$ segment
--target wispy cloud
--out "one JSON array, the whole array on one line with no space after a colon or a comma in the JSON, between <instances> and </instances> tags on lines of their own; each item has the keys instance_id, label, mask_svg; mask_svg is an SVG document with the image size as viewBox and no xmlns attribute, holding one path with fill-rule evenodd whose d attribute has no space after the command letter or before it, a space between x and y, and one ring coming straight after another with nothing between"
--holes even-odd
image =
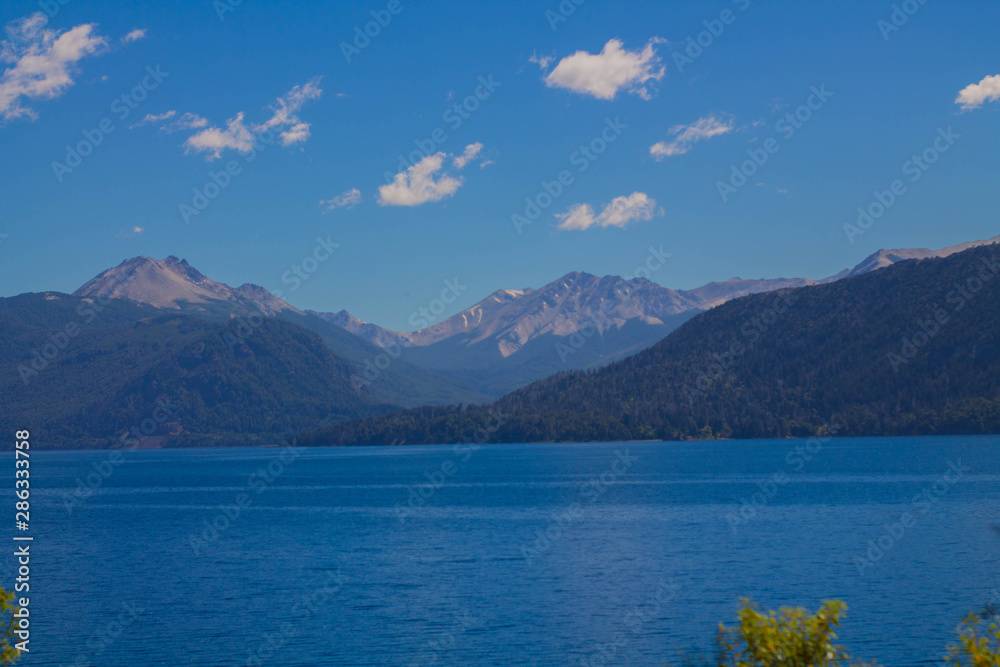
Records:
<instances>
[{"instance_id":1,"label":"wispy cloud","mask_svg":"<svg viewBox=\"0 0 1000 667\"><path fill-rule=\"evenodd\" d=\"M351 188L338 196L328 200L321 200L319 203L324 213L332 211L339 208L352 208L362 201L361 191L357 188Z\"/></svg>"},{"instance_id":2,"label":"wispy cloud","mask_svg":"<svg viewBox=\"0 0 1000 667\"><path fill-rule=\"evenodd\" d=\"M555 55L538 55L537 53L533 53L529 58L529 62L536 64L543 70L547 70L551 64L555 59Z\"/></svg>"},{"instance_id":3,"label":"wispy cloud","mask_svg":"<svg viewBox=\"0 0 1000 667\"><path fill-rule=\"evenodd\" d=\"M585 51L579 51L562 59L544 79L547 86L564 88L580 94L587 94L599 99L612 100L620 90L638 95L645 100L653 97L649 84L663 78L665 69L656 53L655 44L664 41L653 37L642 50L630 51L625 49L622 40L610 39L599 54L591 54Z\"/></svg>"},{"instance_id":4,"label":"wispy cloud","mask_svg":"<svg viewBox=\"0 0 1000 667\"><path fill-rule=\"evenodd\" d=\"M456 156L453 161L455 167L460 170L462 169L479 154L483 147L483 143L477 142L466 146L466 147L462 155Z\"/></svg>"},{"instance_id":5,"label":"wispy cloud","mask_svg":"<svg viewBox=\"0 0 1000 667\"><path fill-rule=\"evenodd\" d=\"M160 114L147 114L138 122L130 126L130 129L149 124L155 124L174 117L177 113L176 110L170 110Z\"/></svg>"},{"instance_id":6,"label":"wispy cloud","mask_svg":"<svg viewBox=\"0 0 1000 667\"><path fill-rule=\"evenodd\" d=\"M675 137L669 142L658 142L650 147L650 154L658 160L668 157L687 153L694 143L717 136L723 135L733 131L735 119L730 114L704 116L691 125L677 125L671 128L668 132Z\"/></svg>"},{"instance_id":7,"label":"wispy cloud","mask_svg":"<svg viewBox=\"0 0 1000 667\"><path fill-rule=\"evenodd\" d=\"M426 203L439 201L455 194L464 181L445 172L445 165L450 160L456 169L462 170L484 148L480 142L467 145L462 155L456 156L441 152L428 156L395 176L392 182L379 187L378 203L383 206L416 206Z\"/></svg>"},{"instance_id":8,"label":"wispy cloud","mask_svg":"<svg viewBox=\"0 0 1000 667\"><path fill-rule=\"evenodd\" d=\"M208 123L207 119L196 114L186 112L174 121L160 128L167 133L201 128L205 127Z\"/></svg>"},{"instance_id":9,"label":"wispy cloud","mask_svg":"<svg viewBox=\"0 0 1000 667\"><path fill-rule=\"evenodd\" d=\"M986 101L994 102L1000 99L1000 75L994 75L985 77L977 83L971 84L962 89L959 93L955 101L956 104L960 104L964 110L969 110L977 108L983 105Z\"/></svg>"},{"instance_id":10,"label":"wispy cloud","mask_svg":"<svg viewBox=\"0 0 1000 667\"><path fill-rule=\"evenodd\" d=\"M107 49L107 39L96 32L96 24L82 24L65 31L57 31L46 27L48 19L44 13L39 12L9 23L4 27L6 38L0 45L0 60L11 64L0 78L0 117L5 121L23 117L34 120L38 113L23 104L27 100L35 101L57 98L74 84L73 76L77 63L85 57L101 53Z\"/></svg>"},{"instance_id":11,"label":"wispy cloud","mask_svg":"<svg viewBox=\"0 0 1000 667\"><path fill-rule=\"evenodd\" d=\"M144 29L134 29L121 38L121 43L126 44L137 41L142 39L146 37L147 31Z\"/></svg>"},{"instance_id":12,"label":"wispy cloud","mask_svg":"<svg viewBox=\"0 0 1000 667\"><path fill-rule=\"evenodd\" d=\"M245 154L252 149L255 135L269 131L276 131L282 145L287 146L306 141L310 135L310 124L302 121L297 114L307 102L317 99L322 96L319 76L304 84L297 85L271 105L272 116L262 123L247 125L244 120L246 114L242 111L227 121L225 128L214 126L203 129L186 140L185 145L188 151L207 153L206 159L211 160L219 158L223 151L231 149ZM192 119L202 118L190 113ZM195 127L205 127L206 122Z\"/></svg>"},{"instance_id":13,"label":"wispy cloud","mask_svg":"<svg viewBox=\"0 0 1000 667\"><path fill-rule=\"evenodd\" d=\"M136 236L144 232L144 228L140 226L135 226L129 230L130 229L122 229L116 236L119 238L128 238Z\"/></svg>"},{"instance_id":14,"label":"wispy cloud","mask_svg":"<svg viewBox=\"0 0 1000 667\"><path fill-rule=\"evenodd\" d=\"M129 126L129 130L146 125L159 124L159 130L168 133L197 129L205 127L208 123L207 119L192 113L185 113L177 117L177 110L171 110L158 114L147 114L138 122ZM170 123L163 122L173 119Z\"/></svg>"},{"instance_id":15,"label":"wispy cloud","mask_svg":"<svg viewBox=\"0 0 1000 667\"><path fill-rule=\"evenodd\" d=\"M594 226L603 227L608 227L612 226L622 228L635 221L647 221L658 215L662 215L664 211L656 209L656 200L641 192L635 192L630 195L617 197L607 204L599 214L588 204L576 204L565 212L555 216L560 222L558 229L572 231L582 231Z\"/></svg>"}]
</instances>

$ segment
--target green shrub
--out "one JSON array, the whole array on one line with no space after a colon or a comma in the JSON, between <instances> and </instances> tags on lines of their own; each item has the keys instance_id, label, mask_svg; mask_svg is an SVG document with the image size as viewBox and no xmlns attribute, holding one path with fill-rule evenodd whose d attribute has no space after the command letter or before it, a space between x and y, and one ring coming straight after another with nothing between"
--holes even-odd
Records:
<instances>
[{"instance_id":1,"label":"green shrub","mask_svg":"<svg viewBox=\"0 0 1000 667\"><path fill-rule=\"evenodd\" d=\"M853 664L849 655L845 649L835 644L836 635L834 631L847 607L839 600L826 601L814 615L801 608L782 608L776 613L758 611L750 600L744 599L738 614L738 624L730 629L720 623L719 640L722 651L721 667L834 667Z\"/></svg>"},{"instance_id":2,"label":"green shrub","mask_svg":"<svg viewBox=\"0 0 1000 667\"><path fill-rule=\"evenodd\" d=\"M964 667L1000 667L1000 626L995 622L987 623L972 613L959 627L959 644L951 647L948 656L948 664Z\"/></svg>"},{"instance_id":3,"label":"green shrub","mask_svg":"<svg viewBox=\"0 0 1000 667\"><path fill-rule=\"evenodd\" d=\"M21 653L15 648L14 623L13 615L17 610L14 592L0 588L0 665L6 666L12 665Z\"/></svg>"}]
</instances>

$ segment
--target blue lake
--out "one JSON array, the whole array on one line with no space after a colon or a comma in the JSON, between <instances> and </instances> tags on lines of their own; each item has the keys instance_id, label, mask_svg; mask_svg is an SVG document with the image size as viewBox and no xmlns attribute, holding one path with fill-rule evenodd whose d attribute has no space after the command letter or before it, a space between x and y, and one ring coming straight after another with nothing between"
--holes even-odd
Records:
<instances>
[{"instance_id":1,"label":"blue lake","mask_svg":"<svg viewBox=\"0 0 1000 667\"><path fill-rule=\"evenodd\" d=\"M985 606L1000 587L1000 539L989 524L1000 524L1000 436L802 440L484 446L476 451L443 447L135 451L112 464L108 452L32 452L31 652L19 664L137 667L148 665L654 665L679 664L679 651L710 653L719 621L732 622L741 595L770 607L792 605L816 608L823 599L840 598L850 606L839 638L858 657L894 666L938 663L962 616ZM3 488L13 489L13 462L8 455ZM5 573L16 568L9 553Z\"/></svg>"}]
</instances>

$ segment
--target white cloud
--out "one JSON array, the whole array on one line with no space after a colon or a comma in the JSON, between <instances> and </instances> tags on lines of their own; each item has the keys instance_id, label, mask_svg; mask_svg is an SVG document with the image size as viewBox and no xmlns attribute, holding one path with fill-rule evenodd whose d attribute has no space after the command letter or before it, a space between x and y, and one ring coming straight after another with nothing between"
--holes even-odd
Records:
<instances>
[{"instance_id":1,"label":"white cloud","mask_svg":"<svg viewBox=\"0 0 1000 667\"><path fill-rule=\"evenodd\" d=\"M303 142L311 135L309 123L299 122L294 125L289 129L281 132L279 135L283 146L288 146L297 143Z\"/></svg>"},{"instance_id":2,"label":"white cloud","mask_svg":"<svg viewBox=\"0 0 1000 667\"><path fill-rule=\"evenodd\" d=\"M617 197L602 211L597 220L598 224L605 227L610 226L624 227L632 221L649 221L656 215L656 201L641 192L635 192L630 195Z\"/></svg>"},{"instance_id":3,"label":"white cloud","mask_svg":"<svg viewBox=\"0 0 1000 667\"><path fill-rule=\"evenodd\" d=\"M564 213L555 216L560 222L558 228L564 230L584 230L594 226L607 227L612 226L623 228L633 221L647 221L658 215L662 215L662 210L656 210L656 201L644 193L640 192L635 192L628 196L619 196L612 200L598 215L589 204L577 204L571 207Z\"/></svg>"},{"instance_id":4,"label":"white cloud","mask_svg":"<svg viewBox=\"0 0 1000 667\"><path fill-rule=\"evenodd\" d=\"M256 127L258 132L273 128L302 125L297 116L298 111L309 101L320 98L322 91L319 85L321 77L316 77L304 84L296 85L285 95L278 98L272 107L274 114L269 120Z\"/></svg>"},{"instance_id":5,"label":"white cloud","mask_svg":"<svg viewBox=\"0 0 1000 667\"><path fill-rule=\"evenodd\" d=\"M163 130L167 132L181 131L202 128L208 125L207 119L196 114L186 112L175 121L161 128Z\"/></svg>"},{"instance_id":6,"label":"white cloud","mask_svg":"<svg viewBox=\"0 0 1000 667\"><path fill-rule=\"evenodd\" d=\"M960 91L955 101L956 104L961 104L964 110L969 110L977 108L987 101L993 102L1000 99L1000 75L987 76L977 83L971 84Z\"/></svg>"},{"instance_id":7,"label":"white cloud","mask_svg":"<svg viewBox=\"0 0 1000 667\"><path fill-rule=\"evenodd\" d=\"M654 37L641 51L629 51L623 48L623 42L618 39L610 39L599 54L591 54L584 51L579 51L562 59L555 68L543 79L548 86L565 88L581 94L588 94L602 100L612 100L620 90L636 94L645 99L652 97L647 82L661 80L666 72L655 51L654 44L663 41Z\"/></svg>"},{"instance_id":8,"label":"white cloud","mask_svg":"<svg viewBox=\"0 0 1000 667\"><path fill-rule=\"evenodd\" d=\"M143 227L139 226L134 226L131 230L123 229L116 235L119 238L128 238L133 237L142 233L145 231Z\"/></svg>"},{"instance_id":9,"label":"white cloud","mask_svg":"<svg viewBox=\"0 0 1000 667\"><path fill-rule=\"evenodd\" d=\"M185 143L189 151L209 153L206 159L211 160L219 158L224 150L231 149L246 153L253 148L253 135L243 122L245 113L241 112L228 121L225 130L215 127L207 128L188 138Z\"/></svg>"},{"instance_id":10,"label":"white cloud","mask_svg":"<svg viewBox=\"0 0 1000 667\"><path fill-rule=\"evenodd\" d=\"M299 120L298 113L306 103L321 96L320 77L316 77L305 84L296 85L285 95L277 99L271 107L273 114L269 119L261 123L249 126L244 122L245 112L240 112L228 121L225 130L214 126L203 129L186 140L185 145L189 151L209 153L205 159L214 160L221 156L224 150L231 149L246 153L253 149L254 135L269 131L277 131L281 144L285 146L303 142L310 136L310 124ZM186 129L200 128L206 125L206 121L198 125L193 125ZM191 118L203 120L200 116L190 114Z\"/></svg>"},{"instance_id":11,"label":"white cloud","mask_svg":"<svg viewBox=\"0 0 1000 667\"><path fill-rule=\"evenodd\" d=\"M160 114L148 114L141 119L138 123L131 125L129 129L133 129L144 125L161 123L162 121L169 120L176 117L172 122L160 125L159 130L168 133L202 128L207 126L208 122L205 118L189 112L183 114L176 118L177 110L170 110Z\"/></svg>"},{"instance_id":12,"label":"white cloud","mask_svg":"<svg viewBox=\"0 0 1000 667\"><path fill-rule=\"evenodd\" d=\"M422 159L421 161L396 175L393 182L379 187L379 204L383 206L415 206L430 202L436 202L453 195L462 184L462 180L448 175L443 170L445 162L449 156L442 151Z\"/></svg>"},{"instance_id":13,"label":"white cloud","mask_svg":"<svg viewBox=\"0 0 1000 667\"><path fill-rule=\"evenodd\" d=\"M318 203L324 208L323 213L332 211L338 208L352 208L361 202L362 198L360 190L356 188L351 188L338 196L328 200L322 200Z\"/></svg>"},{"instance_id":14,"label":"white cloud","mask_svg":"<svg viewBox=\"0 0 1000 667\"><path fill-rule=\"evenodd\" d=\"M596 223L596 217L593 208L587 204L574 204L567 212L560 214L556 214L556 218L560 220L559 229L568 230L584 230L592 226Z\"/></svg>"},{"instance_id":15,"label":"white cloud","mask_svg":"<svg viewBox=\"0 0 1000 667\"><path fill-rule=\"evenodd\" d=\"M546 56L540 56L534 53L529 58L529 62L537 64L542 70L547 70L552 62L556 59L554 55Z\"/></svg>"},{"instance_id":16,"label":"white cloud","mask_svg":"<svg viewBox=\"0 0 1000 667\"><path fill-rule=\"evenodd\" d=\"M95 32L95 24L82 24L63 32L46 28L48 18L39 12L5 25L6 38L0 45L0 60L12 64L0 78L0 118L6 121L21 117L35 119L38 113L22 104L24 100L40 100L57 98L75 83L72 78L77 62L86 57L100 53L107 48L107 39Z\"/></svg>"},{"instance_id":17,"label":"white cloud","mask_svg":"<svg viewBox=\"0 0 1000 667\"><path fill-rule=\"evenodd\" d=\"M662 160L665 157L686 154L696 142L729 133L734 130L734 117L725 114L720 116L709 115L701 118L691 125L677 125L670 129L670 134L674 135L674 139L669 142L658 142L650 147L650 154L658 160Z\"/></svg>"},{"instance_id":18,"label":"white cloud","mask_svg":"<svg viewBox=\"0 0 1000 667\"><path fill-rule=\"evenodd\" d=\"M466 146L463 154L454 158L453 162L455 167L460 170L462 169L479 154L483 147L483 143L477 142Z\"/></svg>"},{"instance_id":19,"label":"white cloud","mask_svg":"<svg viewBox=\"0 0 1000 667\"><path fill-rule=\"evenodd\" d=\"M147 31L144 29L134 29L121 38L121 43L126 44L143 39L146 35Z\"/></svg>"},{"instance_id":20,"label":"white cloud","mask_svg":"<svg viewBox=\"0 0 1000 667\"><path fill-rule=\"evenodd\" d=\"M169 110L160 114L147 114L138 122L130 126L130 129L149 124L159 123L159 122L170 119L176 115L176 110Z\"/></svg>"}]
</instances>

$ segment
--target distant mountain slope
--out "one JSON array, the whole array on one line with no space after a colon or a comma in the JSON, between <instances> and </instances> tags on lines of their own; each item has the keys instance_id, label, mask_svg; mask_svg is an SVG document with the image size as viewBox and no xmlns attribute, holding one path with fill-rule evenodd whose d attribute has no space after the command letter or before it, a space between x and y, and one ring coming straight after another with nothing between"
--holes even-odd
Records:
<instances>
[{"instance_id":1,"label":"distant mountain slope","mask_svg":"<svg viewBox=\"0 0 1000 667\"><path fill-rule=\"evenodd\" d=\"M335 426L306 437L309 444L455 443L465 441L482 428L493 442L618 440L659 438L804 436L828 431L832 424L839 435L878 435L1000 432L1000 248L993 244L938 258L904 262L833 283L740 298L697 316L655 346L632 357L592 372L567 372L539 381L501 399L491 406L467 408L424 408Z\"/></svg>"},{"instance_id":2,"label":"distant mountain slope","mask_svg":"<svg viewBox=\"0 0 1000 667\"><path fill-rule=\"evenodd\" d=\"M721 282L713 282L694 289L679 292L692 300L700 310L707 310L733 299L752 294L806 286L817 284L817 281L799 278L785 279L741 279L737 277Z\"/></svg>"},{"instance_id":3,"label":"distant mountain slope","mask_svg":"<svg viewBox=\"0 0 1000 667\"><path fill-rule=\"evenodd\" d=\"M326 313L308 310L307 313L345 330L381 348L394 344L405 346L411 345L410 334L392 331L370 323L365 322L353 316L345 310L334 313Z\"/></svg>"},{"instance_id":4,"label":"distant mountain slope","mask_svg":"<svg viewBox=\"0 0 1000 667\"><path fill-rule=\"evenodd\" d=\"M183 259L172 256L162 260L145 257L132 258L111 269L104 271L74 292L74 297L113 298L217 320L259 313L294 323L320 334L324 343L337 355L354 365L354 372L359 373L385 355L382 349L314 315L298 310L260 286L248 284L235 288L209 279ZM397 357L387 368L379 369L377 381L366 384L366 389L381 402L407 407L419 405L482 401L490 397L455 379L434 371L416 367Z\"/></svg>"},{"instance_id":5,"label":"distant mountain slope","mask_svg":"<svg viewBox=\"0 0 1000 667\"><path fill-rule=\"evenodd\" d=\"M413 332L392 331L357 319L345 311L333 314L316 314L370 341L397 342L407 346L426 347L463 335L467 346L489 341L503 358L511 356L529 341L547 334L567 336L584 328L596 327L600 332L620 327L627 321L635 319L648 324L661 325L664 319L699 306L703 302L700 297L662 287L644 278L628 280L615 276L598 277L584 272L572 272L538 289L498 290L467 309L443 321Z\"/></svg>"},{"instance_id":6,"label":"distant mountain slope","mask_svg":"<svg viewBox=\"0 0 1000 667\"><path fill-rule=\"evenodd\" d=\"M924 248L918 249L897 249L893 250L883 249L874 253L849 271L848 275L852 276L880 269L898 262L912 259L939 258L944 257L976 247L993 244L1000 242L1000 235L987 240L963 243L937 250L932 250Z\"/></svg>"},{"instance_id":7,"label":"distant mountain slope","mask_svg":"<svg viewBox=\"0 0 1000 667\"><path fill-rule=\"evenodd\" d=\"M338 355L352 364L352 379L380 401L406 407L431 404L482 403L492 398L456 376L415 365L403 358L395 356L349 332L314 315L307 313L282 311L277 318L306 328L319 334L326 345Z\"/></svg>"},{"instance_id":8,"label":"distant mountain slope","mask_svg":"<svg viewBox=\"0 0 1000 667\"><path fill-rule=\"evenodd\" d=\"M442 371L473 386L493 398L551 374L566 370L594 368L645 349L697 314L746 295L833 282L840 279L873 271L906 259L945 256L1000 239L1000 235L990 241L976 241L938 250L918 249L880 250L853 267L821 281L802 278L754 279L733 278L688 290L671 290L643 278L627 280L614 276L599 277L575 271L538 289L499 290L469 308L441 322L413 332L392 331L361 320L346 312L314 314L381 347L402 346L402 358L422 367ZM588 345L581 345L581 335L587 338Z\"/></svg>"},{"instance_id":9,"label":"distant mountain slope","mask_svg":"<svg viewBox=\"0 0 1000 667\"><path fill-rule=\"evenodd\" d=\"M172 256L159 260L141 256L126 260L116 267L104 271L73 292L73 296L117 298L165 309L189 310L228 315L235 306L260 310L269 316L284 311L298 311L260 286L247 284L235 289L207 278L185 260Z\"/></svg>"},{"instance_id":10,"label":"distant mountain slope","mask_svg":"<svg viewBox=\"0 0 1000 667\"><path fill-rule=\"evenodd\" d=\"M615 276L599 277L575 271L538 289L499 290L454 316L415 332L395 332L363 322L345 312L318 316L382 346L396 344L402 347L401 358L415 365L444 372L471 385L493 398L554 372L592 367L613 361L651 345L698 312L699 298L665 288L643 278L628 280Z\"/></svg>"},{"instance_id":11,"label":"distant mountain slope","mask_svg":"<svg viewBox=\"0 0 1000 667\"><path fill-rule=\"evenodd\" d=\"M5 429L30 428L37 447L107 447L154 415L157 406L172 406L145 444L193 445L272 444L321 422L332 422L385 411L389 408L351 385L351 366L330 352L315 333L277 319L263 318L251 325L239 320L219 322L134 304L121 299L97 300L47 292L0 299L0 421Z\"/></svg>"}]
</instances>

